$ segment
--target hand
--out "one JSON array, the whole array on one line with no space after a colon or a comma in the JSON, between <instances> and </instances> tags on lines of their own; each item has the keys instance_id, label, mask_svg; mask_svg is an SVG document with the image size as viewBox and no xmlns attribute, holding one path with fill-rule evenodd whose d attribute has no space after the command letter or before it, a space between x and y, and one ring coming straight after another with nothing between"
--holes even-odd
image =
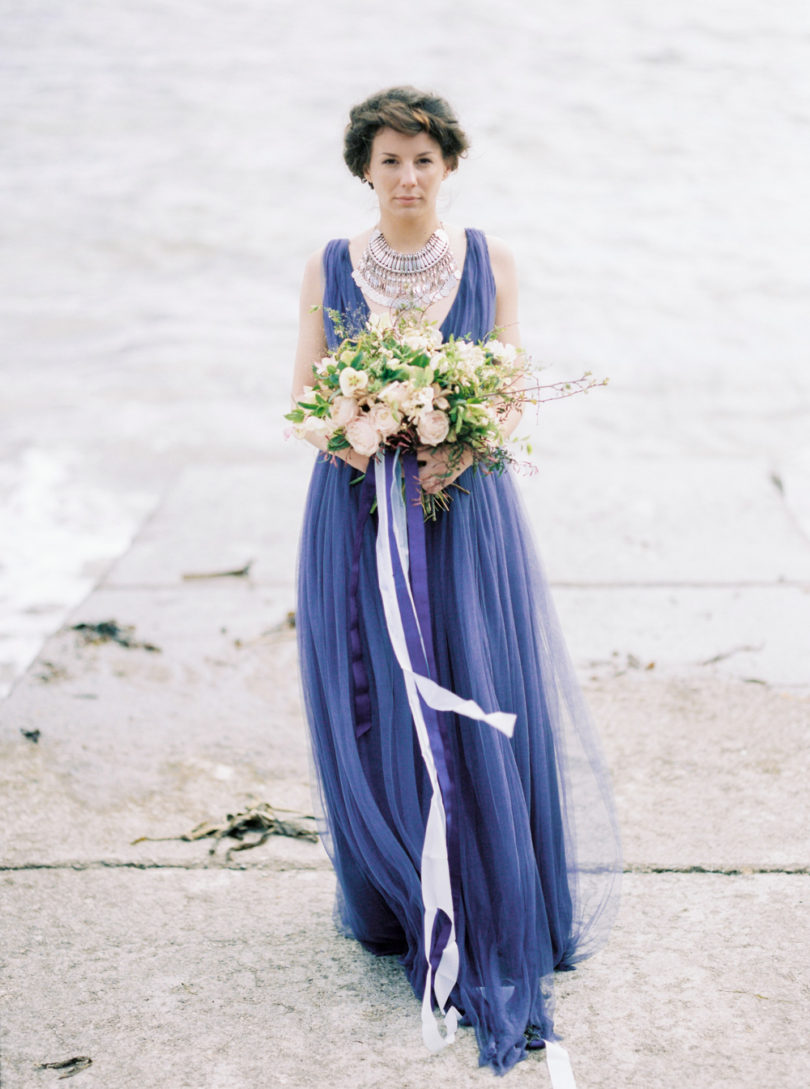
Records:
<instances>
[{"instance_id":1,"label":"hand","mask_svg":"<svg viewBox=\"0 0 810 1089\"><path fill-rule=\"evenodd\" d=\"M444 444L439 446L420 446L417 450L417 460L419 467L419 480L423 491L429 494L436 494L454 482L473 462L473 457L469 450L465 450L461 456L457 456L452 444Z\"/></svg>"}]
</instances>

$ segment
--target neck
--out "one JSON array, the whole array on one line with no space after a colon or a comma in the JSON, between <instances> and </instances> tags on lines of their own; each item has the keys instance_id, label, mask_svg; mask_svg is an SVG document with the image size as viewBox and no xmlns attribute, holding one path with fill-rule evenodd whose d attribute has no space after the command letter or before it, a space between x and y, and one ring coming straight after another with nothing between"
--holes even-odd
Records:
<instances>
[{"instance_id":1,"label":"neck","mask_svg":"<svg viewBox=\"0 0 810 1089\"><path fill-rule=\"evenodd\" d=\"M389 246L396 251L403 253L416 252L423 247L434 232L441 224L435 210L418 219L404 221L398 217L387 217L381 213L379 227Z\"/></svg>"}]
</instances>

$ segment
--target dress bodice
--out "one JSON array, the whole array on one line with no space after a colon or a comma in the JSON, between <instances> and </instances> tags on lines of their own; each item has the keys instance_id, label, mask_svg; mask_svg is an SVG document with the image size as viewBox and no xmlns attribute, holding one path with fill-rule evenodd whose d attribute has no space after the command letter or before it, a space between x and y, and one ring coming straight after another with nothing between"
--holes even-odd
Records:
<instances>
[{"instance_id":1,"label":"dress bodice","mask_svg":"<svg viewBox=\"0 0 810 1089\"><path fill-rule=\"evenodd\" d=\"M466 231L467 248L461 279L451 308L439 328L445 338L452 335L477 340L483 339L494 329L495 313L495 283L484 232L469 227ZM329 350L334 349L340 341L328 312L336 310L341 316L349 333L361 330L370 313L366 300L352 277L352 268L348 239L334 239L326 245L323 257L324 279L324 323Z\"/></svg>"}]
</instances>

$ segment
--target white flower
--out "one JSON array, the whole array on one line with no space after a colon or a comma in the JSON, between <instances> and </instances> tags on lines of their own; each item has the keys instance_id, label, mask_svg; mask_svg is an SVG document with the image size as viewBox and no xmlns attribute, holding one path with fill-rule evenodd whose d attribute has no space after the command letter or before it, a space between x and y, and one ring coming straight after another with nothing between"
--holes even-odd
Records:
<instances>
[{"instance_id":1,"label":"white flower","mask_svg":"<svg viewBox=\"0 0 810 1089\"><path fill-rule=\"evenodd\" d=\"M450 362L445 354L443 352L433 355L431 363L436 374L445 374L450 366Z\"/></svg>"},{"instance_id":2,"label":"white flower","mask_svg":"<svg viewBox=\"0 0 810 1089\"><path fill-rule=\"evenodd\" d=\"M437 445L443 442L449 433L449 419L445 413L437 410L432 410L422 414L419 418L417 425L417 431L420 441L426 445Z\"/></svg>"},{"instance_id":3,"label":"white flower","mask_svg":"<svg viewBox=\"0 0 810 1089\"><path fill-rule=\"evenodd\" d=\"M512 344L506 344L498 340L491 340L486 343L486 348L497 361L505 363L510 363L515 360L517 353L516 347Z\"/></svg>"},{"instance_id":4,"label":"white flower","mask_svg":"<svg viewBox=\"0 0 810 1089\"><path fill-rule=\"evenodd\" d=\"M470 378L474 376L476 369L486 362L486 356L483 350L478 346L468 342L457 342L456 347L460 357L459 364L459 368L463 374Z\"/></svg>"},{"instance_id":5,"label":"white flower","mask_svg":"<svg viewBox=\"0 0 810 1089\"><path fill-rule=\"evenodd\" d=\"M433 399L433 407L447 411L446 410L450 407L449 402L445 394L450 391L447 391L441 388L437 383L432 386L434 394Z\"/></svg>"},{"instance_id":6,"label":"white flower","mask_svg":"<svg viewBox=\"0 0 810 1089\"><path fill-rule=\"evenodd\" d=\"M348 366L340 372L339 381L341 391L345 396L349 396L357 390L361 390L367 387L369 378L367 372L355 370L353 367Z\"/></svg>"},{"instance_id":7,"label":"white flower","mask_svg":"<svg viewBox=\"0 0 810 1089\"><path fill-rule=\"evenodd\" d=\"M368 414L368 418L374 427L383 438L387 438L396 432L399 428L399 423L391 408L388 404L377 402L371 409Z\"/></svg>"},{"instance_id":8,"label":"white flower","mask_svg":"<svg viewBox=\"0 0 810 1089\"><path fill-rule=\"evenodd\" d=\"M294 426L294 432L298 438L303 438L308 435L329 434L332 429L331 421L315 416L309 415L301 423Z\"/></svg>"},{"instance_id":9,"label":"white flower","mask_svg":"<svg viewBox=\"0 0 810 1089\"><path fill-rule=\"evenodd\" d=\"M413 418L420 416L425 412L432 410L434 393L432 385L416 390L412 388L410 393L402 403L402 408L407 414Z\"/></svg>"},{"instance_id":10,"label":"white flower","mask_svg":"<svg viewBox=\"0 0 810 1089\"><path fill-rule=\"evenodd\" d=\"M345 427L358 413L359 407L354 398L341 395L337 395L333 401L330 413L332 422L335 428Z\"/></svg>"},{"instance_id":11,"label":"white flower","mask_svg":"<svg viewBox=\"0 0 810 1089\"><path fill-rule=\"evenodd\" d=\"M369 419L368 414L363 414L350 421L345 430L346 437L354 450L361 455L371 457L378 451L381 436Z\"/></svg>"},{"instance_id":12,"label":"white flower","mask_svg":"<svg viewBox=\"0 0 810 1089\"><path fill-rule=\"evenodd\" d=\"M334 363L334 359L330 356L324 356L315 366L316 373L320 375L324 374L330 364Z\"/></svg>"},{"instance_id":13,"label":"white flower","mask_svg":"<svg viewBox=\"0 0 810 1089\"><path fill-rule=\"evenodd\" d=\"M383 312L381 313L372 313L367 322L367 328L373 332L383 333L394 328L394 320L390 312Z\"/></svg>"},{"instance_id":14,"label":"white flower","mask_svg":"<svg viewBox=\"0 0 810 1089\"><path fill-rule=\"evenodd\" d=\"M408 383L401 381L394 381L385 386L378 394L378 399L398 408L402 406L403 402L413 393L413 387Z\"/></svg>"},{"instance_id":15,"label":"white flower","mask_svg":"<svg viewBox=\"0 0 810 1089\"><path fill-rule=\"evenodd\" d=\"M406 332L400 339L402 344L416 351L429 351L433 345L432 339L429 335L429 331L425 330L414 331Z\"/></svg>"}]
</instances>

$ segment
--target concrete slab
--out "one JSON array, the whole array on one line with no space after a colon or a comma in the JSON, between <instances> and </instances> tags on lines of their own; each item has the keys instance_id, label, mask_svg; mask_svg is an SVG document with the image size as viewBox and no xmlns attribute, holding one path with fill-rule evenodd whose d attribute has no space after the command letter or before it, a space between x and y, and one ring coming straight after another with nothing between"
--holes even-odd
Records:
<instances>
[{"instance_id":1,"label":"concrete slab","mask_svg":"<svg viewBox=\"0 0 810 1089\"><path fill-rule=\"evenodd\" d=\"M626 865L635 868L782 869L810 870L810 800L806 786L810 772L807 738L810 733L810 696L776 691L760 686L716 678L701 680L694 675L656 676L655 671L632 669L624 675L589 683L587 694L602 735L613 776Z\"/></svg>"},{"instance_id":2,"label":"concrete slab","mask_svg":"<svg viewBox=\"0 0 810 1089\"><path fill-rule=\"evenodd\" d=\"M281 450L273 462L238 465L199 465L184 470L169 490L159 508L140 530L135 547L117 562L107 578L107 585L174 585L185 575L239 569L252 560L252 580L279 585L293 585L297 546L305 495L313 459L300 443Z\"/></svg>"},{"instance_id":3,"label":"concrete slab","mask_svg":"<svg viewBox=\"0 0 810 1089\"><path fill-rule=\"evenodd\" d=\"M73 617L88 623L111 618L134 627L134 638L160 647L160 653L108 643L92 646L71 630L51 638L38 662L2 706L2 809L9 822L3 848L4 861L36 858L40 862L113 858L127 861L190 856L189 845L178 855L177 844L128 846L137 837L181 834L200 822L243 809L250 798L309 813L310 809L308 750L299 697L294 631L283 624L289 602L274 590L234 579L153 591L99 591ZM271 845L270 856L286 860L294 847L285 842ZM312 848L294 845L299 861L311 865ZM22 731L41 731L37 744L25 739Z\"/></svg>"},{"instance_id":4,"label":"concrete slab","mask_svg":"<svg viewBox=\"0 0 810 1089\"><path fill-rule=\"evenodd\" d=\"M137 1089L158 1084L169 1089L251 1089L266 1085L303 1089L326 1084L361 1089L422 1089L427 1084L456 1089L493 1084L491 1072L478 1069L472 1033L463 1029L455 1045L434 1057L420 1043L419 1005L394 959L375 959L336 932L331 921L333 878L325 873L126 871L80 872L33 871L0 876L4 908L3 1089L29 1089L54 1083L54 1072L34 1070L35 1064L86 1054L94 1063L81 1074L81 1085ZM810 1070L810 1041L803 1011L810 996L808 876L690 876L666 874L627 877L622 911L608 948L576 972L558 977L558 1026L572 1057L578 1084L596 1089L635 1084L650 1089L734 1089L773 1083L799 1089ZM547 1084L543 1056L534 1053L508 1076L510 1086ZM791 943L771 940L788 927Z\"/></svg>"},{"instance_id":5,"label":"concrete slab","mask_svg":"<svg viewBox=\"0 0 810 1089\"><path fill-rule=\"evenodd\" d=\"M552 582L587 583L727 584L788 581L810 582L810 544L770 477L767 462L753 457L723 458L678 456L664 457L580 457L574 451L540 460L539 473L522 481L522 490L542 556Z\"/></svg>"},{"instance_id":6,"label":"concrete slab","mask_svg":"<svg viewBox=\"0 0 810 1089\"><path fill-rule=\"evenodd\" d=\"M584 676L608 677L632 667L654 666L659 671L685 673L707 679L715 676L768 684L779 688L810 692L810 586L775 584L758 586L693 587L674 584L667 586L554 586L554 598L572 658Z\"/></svg>"}]
</instances>

